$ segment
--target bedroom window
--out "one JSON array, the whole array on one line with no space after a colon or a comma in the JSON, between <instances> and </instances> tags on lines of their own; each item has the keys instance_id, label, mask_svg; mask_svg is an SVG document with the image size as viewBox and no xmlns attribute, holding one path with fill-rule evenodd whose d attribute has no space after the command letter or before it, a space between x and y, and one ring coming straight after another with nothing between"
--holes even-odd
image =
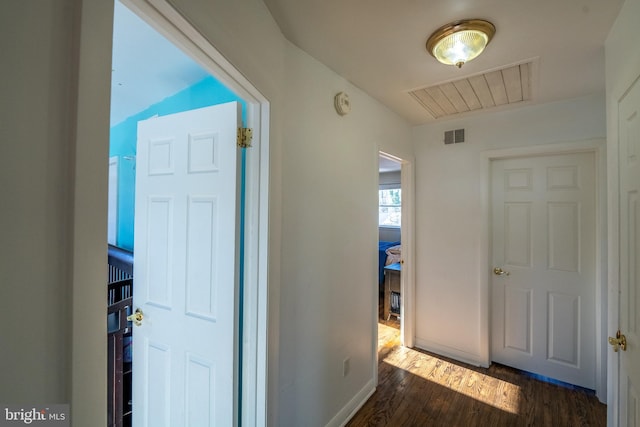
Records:
<instances>
[{"instance_id":1,"label":"bedroom window","mask_svg":"<svg viewBox=\"0 0 640 427\"><path fill-rule=\"evenodd\" d=\"M379 190L379 226L386 227L401 227L401 189L397 188L398 189L383 189Z\"/></svg>"}]
</instances>

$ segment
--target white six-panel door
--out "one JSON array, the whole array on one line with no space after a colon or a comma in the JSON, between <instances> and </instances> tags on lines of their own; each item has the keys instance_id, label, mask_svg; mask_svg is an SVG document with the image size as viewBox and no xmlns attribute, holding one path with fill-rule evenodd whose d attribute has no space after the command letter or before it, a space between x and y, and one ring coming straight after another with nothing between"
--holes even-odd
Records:
<instances>
[{"instance_id":1,"label":"white six-panel door","mask_svg":"<svg viewBox=\"0 0 640 427\"><path fill-rule=\"evenodd\" d=\"M619 127L620 215L619 255L620 259L620 330L626 337L628 350L619 352L620 364L618 384L619 384L620 426L635 427L640 426L640 224L640 82L636 81L619 104Z\"/></svg>"},{"instance_id":2,"label":"white six-panel door","mask_svg":"<svg viewBox=\"0 0 640 427\"><path fill-rule=\"evenodd\" d=\"M140 325L133 327L133 422L134 427L189 426L231 426L234 422L235 335L236 267L236 219L237 181L236 134L239 121L238 104L234 102L141 121L138 126L134 260L134 307L141 309L144 317Z\"/></svg>"},{"instance_id":3,"label":"white six-panel door","mask_svg":"<svg viewBox=\"0 0 640 427\"><path fill-rule=\"evenodd\" d=\"M493 361L591 389L595 388L596 321L595 312L595 186L594 157L592 153L581 153L496 160L492 162L492 268L500 268L503 272L492 273L491 355Z\"/></svg>"}]
</instances>

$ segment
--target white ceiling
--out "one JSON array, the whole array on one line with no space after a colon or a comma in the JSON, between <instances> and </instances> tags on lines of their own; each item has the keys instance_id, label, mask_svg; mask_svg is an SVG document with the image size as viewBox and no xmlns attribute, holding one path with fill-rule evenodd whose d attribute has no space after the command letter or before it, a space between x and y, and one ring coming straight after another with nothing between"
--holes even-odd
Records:
<instances>
[{"instance_id":1,"label":"white ceiling","mask_svg":"<svg viewBox=\"0 0 640 427\"><path fill-rule=\"evenodd\" d=\"M414 124L427 123L436 119L408 92L473 76L529 61L533 63L531 81L531 99L525 102L496 108L515 108L533 103L544 103L604 92L604 41L624 0L311 0L264 0L286 37L293 43ZM486 19L496 24L496 35L483 54L460 69L440 64L426 52L425 43L430 34L445 23L466 18Z\"/></svg>"},{"instance_id":2,"label":"white ceiling","mask_svg":"<svg viewBox=\"0 0 640 427\"><path fill-rule=\"evenodd\" d=\"M208 75L202 68L127 8L115 0L113 53L112 60L111 117L111 125L118 124L128 117L145 109L151 105L192 85Z\"/></svg>"},{"instance_id":3,"label":"white ceiling","mask_svg":"<svg viewBox=\"0 0 640 427\"><path fill-rule=\"evenodd\" d=\"M530 62L530 97L522 101L461 113L456 112L456 116L555 101L604 92L604 40L624 0L350 0L264 0L286 38L415 125L455 116L434 113L424 98L425 93L438 95L462 81L479 81L513 65ZM204 78L208 73L116 0L114 31L112 89L112 125L128 117ZM497 28L495 37L482 55L459 69L440 64L426 52L425 43L431 32L446 23L463 18L479 18L491 20Z\"/></svg>"}]
</instances>

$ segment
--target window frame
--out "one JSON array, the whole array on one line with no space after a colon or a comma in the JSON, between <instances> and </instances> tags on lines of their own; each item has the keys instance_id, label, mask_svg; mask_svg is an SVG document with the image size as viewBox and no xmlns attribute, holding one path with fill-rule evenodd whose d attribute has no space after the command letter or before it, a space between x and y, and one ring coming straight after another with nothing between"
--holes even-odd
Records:
<instances>
[{"instance_id":1,"label":"window frame","mask_svg":"<svg viewBox=\"0 0 640 427\"><path fill-rule=\"evenodd\" d=\"M402 191L400 183L394 183L390 184L380 184L378 190L378 228L387 228L400 229L402 222ZM380 209L384 207L399 208L400 222L398 225L390 224L380 224ZM400 204L381 204L380 201L381 192L386 190L399 190L400 194Z\"/></svg>"}]
</instances>

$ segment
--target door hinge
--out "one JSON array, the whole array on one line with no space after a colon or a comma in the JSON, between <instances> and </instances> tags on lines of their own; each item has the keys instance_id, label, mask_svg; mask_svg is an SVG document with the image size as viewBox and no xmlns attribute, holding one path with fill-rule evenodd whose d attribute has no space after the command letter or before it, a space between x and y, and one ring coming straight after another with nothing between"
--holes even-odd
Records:
<instances>
[{"instance_id":1,"label":"door hinge","mask_svg":"<svg viewBox=\"0 0 640 427\"><path fill-rule=\"evenodd\" d=\"M251 147L252 135L252 129L250 128L238 128L237 137L237 143L238 147L243 148Z\"/></svg>"}]
</instances>

